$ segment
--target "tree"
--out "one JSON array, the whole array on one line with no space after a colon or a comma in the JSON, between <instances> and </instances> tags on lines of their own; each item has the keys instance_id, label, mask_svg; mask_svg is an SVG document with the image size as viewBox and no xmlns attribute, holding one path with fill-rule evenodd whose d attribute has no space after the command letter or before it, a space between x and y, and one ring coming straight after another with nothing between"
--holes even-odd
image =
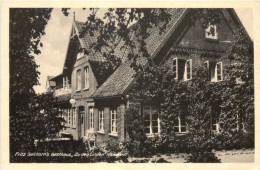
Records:
<instances>
[{"instance_id":1,"label":"tree","mask_svg":"<svg viewBox=\"0 0 260 170\"><path fill-rule=\"evenodd\" d=\"M60 116L62 113L62 111L58 110L57 106L56 108L57 99L53 97L54 93L42 93L44 94L37 95L33 101L37 102L35 103L31 103L32 108L35 109L33 113L34 113L33 118L34 128L33 135L32 135L34 139L42 140L44 141L47 137L52 138L54 135L54 138L59 131L64 127L63 124L66 121Z\"/></svg>"},{"instance_id":2,"label":"tree","mask_svg":"<svg viewBox=\"0 0 260 170\"><path fill-rule=\"evenodd\" d=\"M24 8L12 8L10 11L10 23L9 21L10 29L10 57L9 55L10 63L10 94L9 98L10 106L10 147L11 155L16 152L24 150L29 151L33 146L35 126L38 126L35 120L38 111L35 105L37 97L32 87L39 84L38 79L40 74L37 70L38 66L35 62L33 54L39 55L40 51L38 47L43 45L40 41L41 37L45 34L44 30L47 23L50 18L52 9L38 9L32 8L28 9Z\"/></svg>"},{"instance_id":3,"label":"tree","mask_svg":"<svg viewBox=\"0 0 260 170\"><path fill-rule=\"evenodd\" d=\"M226 147L234 147L238 148L247 147L254 147L254 106L254 54L253 43L251 39L247 36L244 29L240 28L237 34L234 35L234 41L231 45L231 48L229 53L229 57L232 62L226 67L227 73L227 81L225 81L219 86L225 87L220 90L220 94L222 98L222 103L221 108L223 111L220 117L221 126L223 131L223 135L219 136L225 140Z\"/></svg>"}]
</instances>

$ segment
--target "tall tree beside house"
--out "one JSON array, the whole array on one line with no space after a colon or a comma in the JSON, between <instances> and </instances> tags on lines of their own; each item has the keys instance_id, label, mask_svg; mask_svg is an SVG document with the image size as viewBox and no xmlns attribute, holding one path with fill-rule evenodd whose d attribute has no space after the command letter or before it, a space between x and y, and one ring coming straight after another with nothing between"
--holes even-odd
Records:
<instances>
[{"instance_id":1,"label":"tall tree beside house","mask_svg":"<svg viewBox=\"0 0 260 170\"><path fill-rule=\"evenodd\" d=\"M37 140L45 141L46 138L49 138L56 137L57 133L64 127L63 124L66 121L60 116L62 115L62 111L61 111L56 107L57 99L53 97L53 93L44 93L36 96L32 101L36 103L31 103L32 109L34 109L34 113L33 117L34 121L34 128L33 135L34 139L39 139Z\"/></svg>"},{"instance_id":2,"label":"tall tree beside house","mask_svg":"<svg viewBox=\"0 0 260 170\"><path fill-rule=\"evenodd\" d=\"M49 117L52 121L54 127L56 124L59 129L59 121L53 120L54 113L49 114L41 120L39 105L44 106L42 109L48 110L47 106L51 100L51 97L41 96L36 95L33 89L34 86L39 84L39 71L37 71L38 66L35 62L33 54L40 54L39 46L43 46L40 40L45 33L44 31L47 23L51 16L52 9L47 8L43 9L38 9L32 8L28 9L24 8L12 8L10 11L10 20L9 24L10 28L10 45L9 43L10 51L9 57L10 65L10 94L9 98L10 106L10 150L11 156L16 152L22 151L29 152L33 147L34 139L42 133L54 132L52 130L43 128L44 127L38 128L41 124L45 127L43 120Z\"/></svg>"}]
</instances>

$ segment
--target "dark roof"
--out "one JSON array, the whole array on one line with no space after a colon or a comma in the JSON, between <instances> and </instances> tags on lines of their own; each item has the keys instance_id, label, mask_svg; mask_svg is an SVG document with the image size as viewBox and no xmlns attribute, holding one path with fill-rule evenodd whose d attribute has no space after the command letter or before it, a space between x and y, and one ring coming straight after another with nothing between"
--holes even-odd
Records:
<instances>
[{"instance_id":1,"label":"dark roof","mask_svg":"<svg viewBox=\"0 0 260 170\"><path fill-rule=\"evenodd\" d=\"M47 76L47 81L49 81L50 88L51 87L55 87L56 86L56 82L51 80L55 77L53 76Z\"/></svg>"},{"instance_id":2,"label":"dark roof","mask_svg":"<svg viewBox=\"0 0 260 170\"><path fill-rule=\"evenodd\" d=\"M52 77L48 80L53 81L54 81L59 78L63 76L63 74L60 74L56 76L50 76Z\"/></svg>"},{"instance_id":3,"label":"dark roof","mask_svg":"<svg viewBox=\"0 0 260 170\"><path fill-rule=\"evenodd\" d=\"M94 93L94 94L91 96L95 98L113 96L118 96L122 94L134 79L135 72L130 66L131 62L127 61L127 62L123 64L118 68L117 69Z\"/></svg>"},{"instance_id":4,"label":"dark roof","mask_svg":"<svg viewBox=\"0 0 260 170\"><path fill-rule=\"evenodd\" d=\"M77 34L79 38L80 43L83 47L84 48L88 49L86 50L91 50L90 53L90 60L97 61L103 61L106 59L99 53L95 53L90 46L95 42L97 41L97 36L98 36L97 32L94 32L94 36L91 36L87 33L83 35L85 36L81 37L79 36L84 26L84 22L74 21L75 27Z\"/></svg>"},{"instance_id":5,"label":"dark roof","mask_svg":"<svg viewBox=\"0 0 260 170\"><path fill-rule=\"evenodd\" d=\"M53 76L47 76L47 80L49 80L55 77Z\"/></svg>"},{"instance_id":6,"label":"dark roof","mask_svg":"<svg viewBox=\"0 0 260 170\"><path fill-rule=\"evenodd\" d=\"M94 98L107 97L118 96L124 93L125 91L134 79L135 77L135 71L130 67L131 63L132 62L128 61L119 66L116 70L99 88L93 93L92 97ZM169 9L172 16L171 20L168 24L166 30L161 34L159 34L159 29L158 27L154 27L148 30L150 34L146 41L147 45L147 49L148 53L152 56L168 34L178 20L181 16L185 10L186 9L182 9L178 8L179 9Z\"/></svg>"},{"instance_id":7,"label":"dark roof","mask_svg":"<svg viewBox=\"0 0 260 170\"><path fill-rule=\"evenodd\" d=\"M91 46L95 43L97 42L97 38L99 34L98 31L95 31L93 36L89 35L89 33L85 33L83 37L81 37L79 36L84 26L84 22L75 21L74 23L75 23L76 32L77 32L81 45L88 50L90 50L90 56L89 60L94 61L102 61L100 62L106 61L105 56L104 58L100 52L96 52L95 52ZM124 43L121 41L120 41L118 46L115 48L114 52L115 56L118 56L124 58L125 52L126 51L122 49L121 51L120 46L121 48L120 44ZM104 46L101 51L102 52L107 50Z\"/></svg>"}]
</instances>

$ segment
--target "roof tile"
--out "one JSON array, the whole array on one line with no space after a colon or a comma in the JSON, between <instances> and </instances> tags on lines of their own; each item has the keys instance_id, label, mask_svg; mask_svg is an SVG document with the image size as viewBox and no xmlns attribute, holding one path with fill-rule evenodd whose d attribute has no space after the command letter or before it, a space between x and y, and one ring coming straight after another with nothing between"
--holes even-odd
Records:
<instances>
[{"instance_id":1,"label":"roof tile","mask_svg":"<svg viewBox=\"0 0 260 170\"><path fill-rule=\"evenodd\" d=\"M123 94L127 88L131 83L134 80L135 72L130 66L131 65L131 61L127 61L123 63L122 63L108 79L96 90L92 96L94 98L108 97L117 96ZM161 43L170 29L171 29L182 14L184 10L179 8L177 9L169 9L171 14L172 14L172 18L171 19L167 26L166 30L161 34L159 34L159 30L158 27L154 27L148 30L150 34L146 41L147 45L147 50L150 55L154 54L153 53Z\"/></svg>"}]
</instances>

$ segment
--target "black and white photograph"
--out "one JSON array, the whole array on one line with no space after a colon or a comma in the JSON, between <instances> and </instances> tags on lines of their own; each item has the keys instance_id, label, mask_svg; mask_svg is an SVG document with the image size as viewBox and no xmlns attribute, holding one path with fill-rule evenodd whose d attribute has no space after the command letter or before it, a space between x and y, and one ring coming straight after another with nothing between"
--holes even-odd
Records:
<instances>
[{"instance_id":1,"label":"black and white photograph","mask_svg":"<svg viewBox=\"0 0 260 170\"><path fill-rule=\"evenodd\" d=\"M8 118L8 138L9 163L167 163L254 163L256 147L255 87L254 30L254 13L252 8L205 8L176 8L172 6L165 8L123 8L113 7L101 8L82 7L76 8L38 8L33 7L9 8L9 36L8 50L9 76L4 80L9 81L9 112L4 112Z\"/></svg>"}]
</instances>

